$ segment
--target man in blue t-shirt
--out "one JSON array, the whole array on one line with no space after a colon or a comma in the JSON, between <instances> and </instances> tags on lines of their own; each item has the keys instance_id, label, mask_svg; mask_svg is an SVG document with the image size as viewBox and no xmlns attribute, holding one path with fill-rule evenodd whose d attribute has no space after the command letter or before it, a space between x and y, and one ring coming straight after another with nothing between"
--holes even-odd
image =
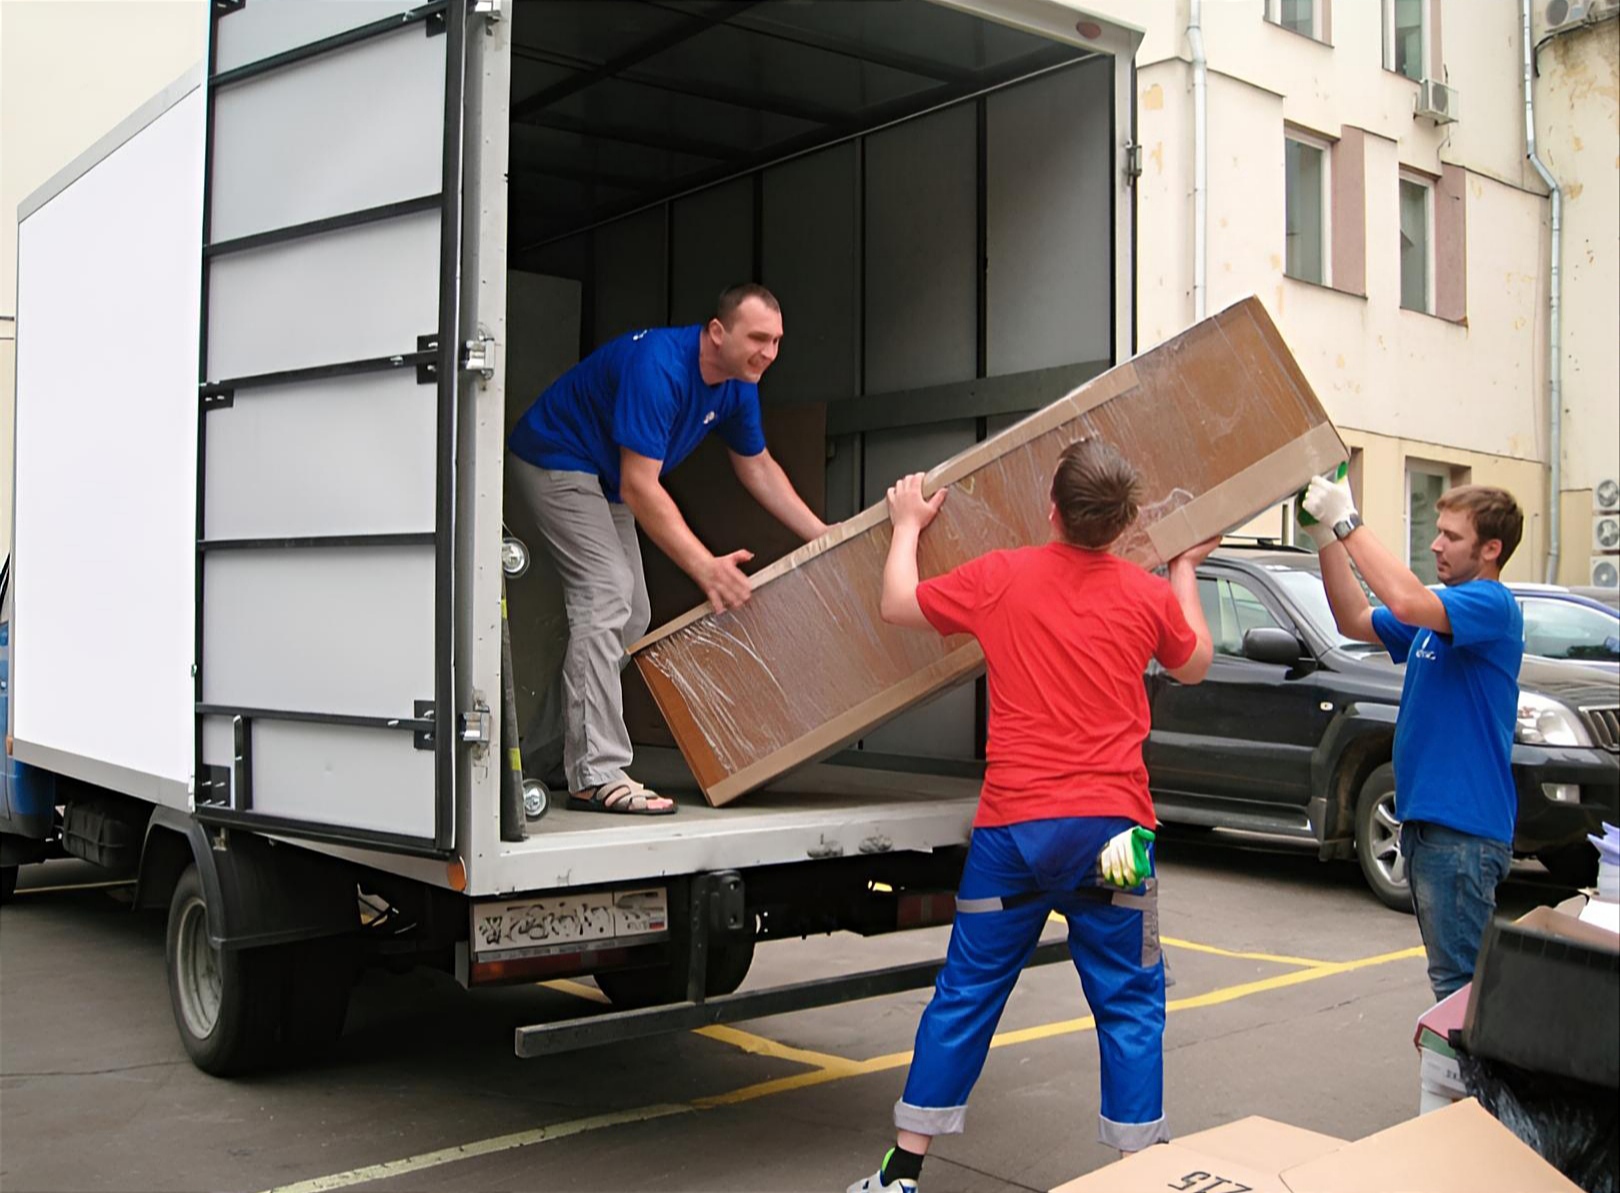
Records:
<instances>
[{"instance_id":1,"label":"man in blue t-shirt","mask_svg":"<svg viewBox=\"0 0 1620 1193\"><path fill-rule=\"evenodd\" d=\"M818 537L828 528L806 505L766 448L756 385L778 353L783 328L779 303L763 285L744 284L724 290L707 325L639 330L606 343L549 386L520 419L507 444L518 461L512 478L532 510L561 580L570 633L560 681L543 702L540 737L562 740L562 759L571 809L634 814L673 814L677 805L627 776L633 753L624 721L619 675L628 645L646 633L650 614L636 525L693 579L718 613L747 602L752 588L740 565L753 558L746 548L716 556L695 536L660 480L712 431L722 436L739 480L767 511L806 541Z\"/></svg>"},{"instance_id":2,"label":"man in blue t-shirt","mask_svg":"<svg viewBox=\"0 0 1620 1193\"><path fill-rule=\"evenodd\" d=\"M1513 495L1499 488L1468 484L1447 491L1438 501L1437 535L1431 545L1442 590L1430 590L1362 525L1347 482L1316 477L1305 492L1301 507L1318 522L1306 528L1318 545L1323 581L1340 631L1352 639L1383 644L1406 670L1393 750L1400 842L1435 997L1444 998L1471 980L1483 933L1494 908L1496 887L1510 869L1517 799L1510 761L1518 704L1517 678L1523 653L1523 620L1518 604L1498 576L1521 539L1524 517ZM1373 609L1350 567L1351 561L1386 607Z\"/></svg>"}]
</instances>

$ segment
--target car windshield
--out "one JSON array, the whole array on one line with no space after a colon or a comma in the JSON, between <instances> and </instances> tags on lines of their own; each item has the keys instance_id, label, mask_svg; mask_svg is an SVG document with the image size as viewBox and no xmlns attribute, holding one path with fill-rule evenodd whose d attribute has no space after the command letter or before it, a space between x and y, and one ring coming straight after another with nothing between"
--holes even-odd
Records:
<instances>
[{"instance_id":1,"label":"car windshield","mask_svg":"<svg viewBox=\"0 0 1620 1193\"><path fill-rule=\"evenodd\" d=\"M1338 631L1320 576L1314 572L1289 568L1276 570L1272 573L1277 581L1320 634L1336 648L1351 652L1375 652L1383 649L1382 645L1350 639ZM1381 607L1383 602L1363 585L1363 589L1373 607Z\"/></svg>"},{"instance_id":2,"label":"car windshield","mask_svg":"<svg viewBox=\"0 0 1620 1193\"><path fill-rule=\"evenodd\" d=\"M1524 617L1526 653L1548 658L1578 661L1613 661L1620 658L1620 618L1606 611L1573 602L1539 597L1532 594L1521 594L1519 598Z\"/></svg>"}]
</instances>

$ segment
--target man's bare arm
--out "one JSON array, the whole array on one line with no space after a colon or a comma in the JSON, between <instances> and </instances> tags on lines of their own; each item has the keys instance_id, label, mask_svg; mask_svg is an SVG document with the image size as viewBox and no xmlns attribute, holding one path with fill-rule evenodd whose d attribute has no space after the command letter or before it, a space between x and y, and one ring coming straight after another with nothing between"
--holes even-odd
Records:
<instances>
[{"instance_id":1,"label":"man's bare arm","mask_svg":"<svg viewBox=\"0 0 1620 1193\"><path fill-rule=\"evenodd\" d=\"M739 565L753 558L751 551L740 550L718 557L708 550L692 531L659 478L663 462L621 448L620 494L639 524L658 547L697 583L718 613L739 606L751 597L751 585Z\"/></svg>"},{"instance_id":2,"label":"man's bare arm","mask_svg":"<svg viewBox=\"0 0 1620 1193\"><path fill-rule=\"evenodd\" d=\"M735 452L730 453L731 464L740 481L761 506L787 528L806 541L817 538L829 528L805 503L780 465L766 449L753 456L743 456Z\"/></svg>"}]
</instances>

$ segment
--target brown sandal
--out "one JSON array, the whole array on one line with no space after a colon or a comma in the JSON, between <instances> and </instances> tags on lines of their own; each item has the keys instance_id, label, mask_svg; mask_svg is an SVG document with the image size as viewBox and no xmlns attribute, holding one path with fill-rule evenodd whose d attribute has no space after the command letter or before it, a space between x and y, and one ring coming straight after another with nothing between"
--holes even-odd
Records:
<instances>
[{"instance_id":1,"label":"brown sandal","mask_svg":"<svg viewBox=\"0 0 1620 1193\"><path fill-rule=\"evenodd\" d=\"M659 795L634 780L625 779L604 784L589 791L569 794L566 805L569 810L615 814L653 816L674 814L679 806L672 800ZM652 807L652 801L663 801L668 807Z\"/></svg>"}]
</instances>

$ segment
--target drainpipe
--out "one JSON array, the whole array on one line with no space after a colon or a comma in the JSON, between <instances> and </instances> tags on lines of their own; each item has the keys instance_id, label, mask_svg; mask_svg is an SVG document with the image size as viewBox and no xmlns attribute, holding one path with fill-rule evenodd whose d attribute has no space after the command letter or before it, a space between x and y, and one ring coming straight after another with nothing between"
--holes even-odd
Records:
<instances>
[{"instance_id":1,"label":"drainpipe","mask_svg":"<svg viewBox=\"0 0 1620 1193\"><path fill-rule=\"evenodd\" d=\"M1205 318L1207 302L1207 178L1206 61L1201 23L1202 0L1190 0L1187 35L1191 56L1193 89L1194 199L1194 275L1193 292L1195 321Z\"/></svg>"},{"instance_id":2,"label":"drainpipe","mask_svg":"<svg viewBox=\"0 0 1620 1193\"><path fill-rule=\"evenodd\" d=\"M1549 409L1549 483L1548 544L1545 581L1556 584L1560 554L1561 517L1561 223L1563 193L1558 182L1537 155L1533 89L1534 68L1531 35L1530 0L1521 0L1521 27L1523 50L1523 77L1527 157L1550 190L1551 204L1550 222L1549 333L1548 397Z\"/></svg>"}]
</instances>

